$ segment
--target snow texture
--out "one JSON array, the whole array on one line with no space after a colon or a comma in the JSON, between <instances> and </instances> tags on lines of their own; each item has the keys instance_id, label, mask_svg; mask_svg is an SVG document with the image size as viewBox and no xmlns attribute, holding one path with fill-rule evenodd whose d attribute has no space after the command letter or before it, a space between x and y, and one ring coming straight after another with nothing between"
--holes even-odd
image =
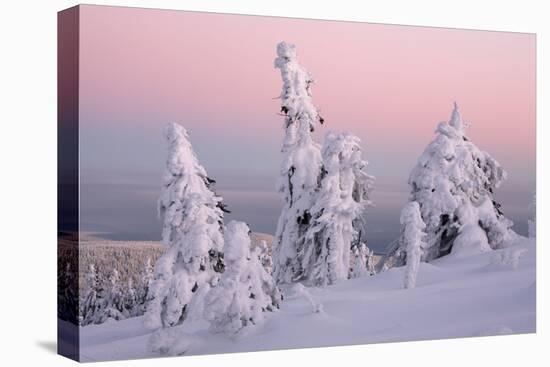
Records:
<instances>
[{"instance_id":1,"label":"snow texture","mask_svg":"<svg viewBox=\"0 0 550 367\"><path fill-rule=\"evenodd\" d=\"M106 282L107 286L104 288L105 281L101 279L94 264L89 263L87 272L84 273L84 286L80 301L80 310L79 325L97 324L105 322L111 319L119 320L131 317L142 316L145 312L145 307L148 289L152 281L153 275L153 267L149 258L147 259L141 272L141 276L135 288L133 277L127 277L126 281L123 285L118 269L113 269Z\"/></svg>"},{"instance_id":2,"label":"snow texture","mask_svg":"<svg viewBox=\"0 0 550 367\"><path fill-rule=\"evenodd\" d=\"M168 149L168 154L161 195L158 203L159 215L163 223L162 241L169 247L156 264L154 278L149 289L147 309L144 320L147 327L153 330L172 327L183 322L189 312L190 303L199 288L216 283L223 268L223 236L222 232L223 218L222 198L211 190L212 181L208 176L205 170L199 163L190 143L186 130L180 125L173 123L167 126L165 133Z\"/></svg>"},{"instance_id":3,"label":"snow texture","mask_svg":"<svg viewBox=\"0 0 550 367\"><path fill-rule=\"evenodd\" d=\"M258 324L263 321L266 312L274 311L278 309L281 299L281 295L270 274L266 272L258 257L258 252L251 253L251 244L248 226L242 222L232 221L225 227L225 249L224 253L226 264L225 270L218 285L210 290L204 300L204 318L210 322L210 329L215 333L222 332L229 335L237 334L241 329Z\"/></svg>"},{"instance_id":4,"label":"snow texture","mask_svg":"<svg viewBox=\"0 0 550 367\"><path fill-rule=\"evenodd\" d=\"M359 233L353 225L364 212L367 206L371 203L369 197L374 178L366 172L367 162L360 157L362 152L359 138L348 133L327 133L322 151L323 167L323 174L320 186L315 198L315 204L311 207L312 223L305 235L304 254L301 267L304 271L304 278L308 284L320 286L331 284L348 278L350 274L350 253ZM353 273L361 272L359 269Z\"/></svg>"},{"instance_id":5,"label":"snow texture","mask_svg":"<svg viewBox=\"0 0 550 367\"><path fill-rule=\"evenodd\" d=\"M143 267L142 274L140 280L140 285L138 295L138 299L140 300L140 304L138 305L139 309L139 315L143 315L146 311L147 302L147 296L152 283L154 278L154 266L151 261L151 257L148 257Z\"/></svg>"},{"instance_id":6,"label":"snow texture","mask_svg":"<svg viewBox=\"0 0 550 367\"><path fill-rule=\"evenodd\" d=\"M508 268L514 270L518 268L520 261L521 257L524 255L527 250L524 248L508 248L494 254L490 265L494 267L499 267Z\"/></svg>"},{"instance_id":7,"label":"snow texture","mask_svg":"<svg viewBox=\"0 0 550 367\"><path fill-rule=\"evenodd\" d=\"M314 196L319 184L322 166L320 146L312 140L311 134L317 126L323 122L318 110L313 104L310 90L313 80L309 72L298 63L295 45L284 42L277 44L277 57L274 64L276 68L280 69L283 85L281 95L281 112L284 116L284 123L285 135L282 148L283 158L277 188L284 201L284 206L278 222L273 252L273 265L274 277L278 283L289 283L303 279L304 273L302 266L304 254L304 235L311 224L311 208L314 202Z\"/></svg>"},{"instance_id":8,"label":"snow texture","mask_svg":"<svg viewBox=\"0 0 550 367\"><path fill-rule=\"evenodd\" d=\"M267 273L271 275L273 272L273 262L272 257L271 248L267 243L265 240L261 240L259 244L255 249L258 255L260 261Z\"/></svg>"},{"instance_id":9,"label":"snow texture","mask_svg":"<svg viewBox=\"0 0 550 367\"><path fill-rule=\"evenodd\" d=\"M100 313L96 315L95 323L102 323L110 319L115 320L121 320L126 318L123 312L124 306L123 291L120 285L120 277L117 270L114 268L109 278L109 287L105 290L105 294L103 296L103 306Z\"/></svg>"},{"instance_id":10,"label":"snow texture","mask_svg":"<svg viewBox=\"0 0 550 367\"><path fill-rule=\"evenodd\" d=\"M128 278L125 291L123 295L123 313L126 318L130 317L134 317L138 315L138 307L137 309L138 301L138 297L137 292L134 286L132 278Z\"/></svg>"},{"instance_id":11,"label":"snow texture","mask_svg":"<svg viewBox=\"0 0 550 367\"><path fill-rule=\"evenodd\" d=\"M373 250L369 249L365 243L362 242L358 244L351 247L351 252L350 263L349 278L356 278L373 275L376 273L375 266L375 261L374 254Z\"/></svg>"},{"instance_id":12,"label":"snow texture","mask_svg":"<svg viewBox=\"0 0 550 367\"><path fill-rule=\"evenodd\" d=\"M425 236L424 230L426 226L421 217L420 208L417 202L409 202L403 209L401 213L400 222L403 227L403 239L406 246L407 255L406 266L404 281L404 287L408 289L416 286L417 277L423 251L425 244L422 240Z\"/></svg>"},{"instance_id":13,"label":"snow texture","mask_svg":"<svg viewBox=\"0 0 550 367\"><path fill-rule=\"evenodd\" d=\"M323 288L304 288L316 305L321 305L322 312L317 312L308 298L292 287L282 286L285 297L280 309L247 333L239 333L238 339L222 334L211 334L209 321L201 320L185 323L173 329L179 335L172 348L173 354L197 355L217 353L240 352L356 344L422 340L516 333L533 333L536 326L536 298L535 275L536 249L534 240L517 236L508 248L462 257L446 256L428 263L421 262L416 288L403 290L404 267L392 268L371 277L353 279ZM130 319L98 325L89 325L81 328L81 360L86 361L155 357L163 355L150 351L147 346L152 334L143 325L142 316ZM512 249L523 251L515 270L508 266L489 267L494 255Z\"/></svg>"},{"instance_id":14,"label":"snow texture","mask_svg":"<svg viewBox=\"0 0 550 367\"><path fill-rule=\"evenodd\" d=\"M311 313L323 313L323 305L315 300L312 296L308 289L304 285L300 283L296 283L291 287L292 294L291 299L302 298L306 300L311 306Z\"/></svg>"},{"instance_id":15,"label":"snow texture","mask_svg":"<svg viewBox=\"0 0 550 367\"><path fill-rule=\"evenodd\" d=\"M439 123L434 140L428 145L410 174L409 183L411 189L410 200L419 202L422 218L426 225L426 248L422 257L422 261L430 261L453 252L472 251L485 251L490 248L495 249L503 247L514 238L515 234L511 229L513 223L500 211L500 206L493 197L494 192L506 177L506 173L496 160L487 153L478 149L465 134L467 124L463 121L456 102L449 121ZM388 266L400 266L406 262L406 250L402 237L389 252Z\"/></svg>"}]
</instances>

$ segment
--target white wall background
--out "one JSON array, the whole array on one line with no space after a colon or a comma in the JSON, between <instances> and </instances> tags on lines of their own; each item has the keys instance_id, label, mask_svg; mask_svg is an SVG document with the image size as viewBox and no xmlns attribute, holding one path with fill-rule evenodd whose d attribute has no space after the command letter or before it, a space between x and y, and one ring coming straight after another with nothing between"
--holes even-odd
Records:
<instances>
[{"instance_id":1,"label":"white wall background","mask_svg":"<svg viewBox=\"0 0 550 367\"><path fill-rule=\"evenodd\" d=\"M0 364L6 366L18 365L63 366L73 363L55 354L56 318L56 11L75 5L75 1L51 0L32 1L4 1L0 7L0 231ZM149 366L250 366L284 364L290 366L339 365L395 365L399 364L448 367L469 365L528 366L546 365L550 359L546 350L550 344L548 287L550 251L546 250L549 196L545 189L550 184L548 170L543 168L550 149L544 142L550 138L548 123L550 101L549 84L550 49L549 12L544 8L545 1L466 0L456 1L443 0L333 1L325 3L302 0L257 1L249 0L219 1L181 0L106 1L96 0L96 4L137 6L192 10L405 24L530 32L538 33L538 181L537 188L539 232L538 243L538 335L511 336L285 351L105 363L100 365Z\"/></svg>"}]
</instances>

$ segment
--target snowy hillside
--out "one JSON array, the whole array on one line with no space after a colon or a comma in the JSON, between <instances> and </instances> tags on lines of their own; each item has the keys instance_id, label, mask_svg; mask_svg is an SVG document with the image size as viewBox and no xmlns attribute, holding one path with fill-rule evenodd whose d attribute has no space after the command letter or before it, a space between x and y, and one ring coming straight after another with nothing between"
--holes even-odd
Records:
<instances>
[{"instance_id":1,"label":"snowy hillside","mask_svg":"<svg viewBox=\"0 0 550 367\"><path fill-rule=\"evenodd\" d=\"M177 328L180 335L174 353L188 355L357 344L535 332L535 314L536 287L535 276L535 240L518 237L510 247L478 254L450 255L434 261L420 264L416 289L403 289L404 267L394 268L371 277L366 277L344 281L324 288L305 288L299 285L282 287L285 299L279 311L269 314L265 322L238 334L238 339L233 339L221 334L212 334L208 329L208 323L203 320L187 322ZM150 352L147 345L150 334L142 325L143 317L119 321L112 321L99 325L91 325L81 328L81 361L122 359L161 356Z\"/></svg>"}]
</instances>

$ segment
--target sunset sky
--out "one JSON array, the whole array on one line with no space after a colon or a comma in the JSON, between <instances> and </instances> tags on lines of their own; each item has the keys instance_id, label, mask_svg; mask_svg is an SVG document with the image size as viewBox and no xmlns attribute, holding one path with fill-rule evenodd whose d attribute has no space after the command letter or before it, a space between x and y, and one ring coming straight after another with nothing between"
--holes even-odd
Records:
<instances>
[{"instance_id":1,"label":"sunset sky","mask_svg":"<svg viewBox=\"0 0 550 367\"><path fill-rule=\"evenodd\" d=\"M504 212L516 222L515 229L524 233L527 209L535 184L535 35L528 34L341 22L93 6L81 6L80 77L80 103L81 217L83 230L109 232L113 238L142 239L160 238L160 226L155 209L166 152L161 130L169 122L179 122L187 128L198 157L207 170L218 182L217 187L233 213L228 217L247 221L254 231L274 233L281 203L274 189L281 159L280 148L283 135L283 118L278 115L281 84L280 74L273 66L276 44L283 40L296 44L299 60L314 76L313 100L326 122L314 135L320 143L328 130L349 131L359 136L372 174L377 177L373 199L376 206L369 211L369 240L374 248L380 250L399 233L399 211L407 200L407 176L425 147L433 138L436 124L450 116L453 100L458 102L465 120L471 124L468 134L477 146L493 155L508 172L509 177L496 197L502 202Z\"/></svg>"}]
</instances>

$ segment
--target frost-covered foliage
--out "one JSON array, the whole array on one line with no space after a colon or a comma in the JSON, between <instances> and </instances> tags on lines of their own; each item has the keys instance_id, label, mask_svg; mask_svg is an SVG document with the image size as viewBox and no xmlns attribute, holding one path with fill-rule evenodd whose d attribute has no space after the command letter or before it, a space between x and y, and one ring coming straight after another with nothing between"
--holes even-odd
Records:
<instances>
[{"instance_id":1,"label":"frost-covered foliage","mask_svg":"<svg viewBox=\"0 0 550 367\"><path fill-rule=\"evenodd\" d=\"M126 308L127 304L126 300L127 291L126 287L121 286L120 276L117 270L113 269L108 278L105 285L100 280L97 272L94 266L90 263L86 278L86 290L81 302L80 313L81 311L80 324L83 326L90 324L100 324L110 320L122 320L137 314L130 315ZM131 307L135 307L136 299Z\"/></svg>"},{"instance_id":2,"label":"frost-covered foliage","mask_svg":"<svg viewBox=\"0 0 550 367\"><path fill-rule=\"evenodd\" d=\"M261 240L257 247L255 249L258 255L260 262L268 274L272 274L273 272L273 264L271 251L270 247L265 240Z\"/></svg>"},{"instance_id":3,"label":"frost-covered foliage","mask_svg":"<svg viewBox=\"0 0 550 367\"><path fill-rule=\"evenodd\" d=\"M78 271L81 264L79 261L79 250L78 233L72 232L58 232L57 247L57 313L58 319L69 322L71 324L78 325L80 318L80 312L79 308L80 304L79 296L81 295L79 281L79 275Z\"/></svg>"},{"instance_id":4,"label":"frost-covered foliage","mask_svg":"<svg viewBox=\"0 0 550 367\"><path fill-rule=\"evenodd\" d=\"M87 271L83 273L84 283L82 287L83 291L81 295L80 306L80 325L99 324L111 319L119 320L143 315L145 311L146 298L148 286L153 276L152 267L150 260L144 263L142 272L138 282L134 282L133 277L127 277L126 281L122 281L119 270L115 269L105 278L105 272L99 272L95 265L90 263Z\"/></svg>"},{"instance_id":5,"label":"frost-covered foliage","mask_svg":"<svg viewBox=\"0 0 550 367\"><path fill-rule=\"evenodd\" d=\"M407 253L406 266L404 281L404 288L414 288L416 285L416 281L424 245L423 238L425 235L424 230L426 226L422 219L419 206L417 202L410 202L406 204L401 213L400 222L403 227L403 238L406 248Z\"/></svg>"},{"instance_id":6,"label":"frost-covered foliage","mask_svg":"<svg viewBox=\"0 0 550 367\"><path fill-rule=\"evenodd\" d=\"M224 252L226 264L225 270L218 285L210 290L205 297L204 306L204 318L210 322L212 332L223 332L229 335L233 335L245 327L257 324L264 319L264 312L278 309L281 298L280 292L272 278L265 270L259 260L257 251L251 254L250 247L249 227L243 222L231 221L225 229L225 243Z\"/></svg>"},{"instance_id":7,"label":"frost-covered foliage","mask_svg":"<svg viewBox=\"0 0 550 367\"><path fill-rule=\"evenodd\" d=\"M153 281L154 277L154 267L151 261L151 258L149 257L144 264L141 276L139 280L139 287L137 291L138 303L138 307L139 309L138 314L141 315L145 313L146 309L147 301L146 303L148 292L149 294L149 289Z\"/></svg>"},{"instance_id":8,"label":"frost-covered foliage","mask_svg":"<svg viewBox=\"0 0 550 367\"><path fill-rule=\"evenodd\" d=\"M369 275L373 275L376 273L375 268L374 258L374 254L373 250L370 250L365 243L362 242L358 244L351 247L350 262L349 278L357 278Z\"/></svg>"},{"instance_id":9,"label":"frost-covered foliage","mask_svg":"<svg viewBox=\"0 0 550 367\"><path fill-rule=\"evenodd\" d=\"M529 206L529 210L528 229L528 236L531 238L536 238L536 194L533 194L533 198L531 203Z\"/></svg>"},{"instance_id":10,"label":"frost-covered foliage","mask_svg":"<svg viewBox=\"0 0 550 367\"><path fill-rule=\"evenodd\" d=\"M319 184L322 165L320 146L312 140L311 134L317 126L323 122L318 110L313 104L310 87L313 83L313 79L309 72L298 63L295 45L284 42L277 44L277 57L275 61L275 67L280 69L283 85L281 95L281 111L285 117L284 125L285 135L282 148L283 158L277 188L285 202L278 224L274 243L273 256L274 277L278 283L288 283L300 280L304 277L302 265L304 256L304 235L311 224L311 208L314 202L314 196Z\"/></svg>"},{"instance_id":11,"label":"frost-covered foliage","mask_svg":"<svg viewBox=\"0 0 550 367\"><path fill-rule=\"evenodd\" d=\"M123 312L124 308L124 296L122 288L120 282L120 277L118 271L114 268L109 279L109 287L105 289L104 302L104 306L101 313L98 317L97 323L101 323L106 321L108 319L121 320L126 318Z\"/></svg>"},{"instance_id":12,"label":"frost-covered foliage","mask_svg":"<svg viewBox=\"0 0 550 367\"><path fill-rule=\"evenodd\" d=\"M360 138L347 133L330 133L326 136L322 151L323 167L323 175L319 190L315 197L315 204L311 207L312 223L305 235L304 254L302 261L302 268L304 272L304 278L310 285L323 285L332 284L339 280L346 279L350 276L350 253L359 233L354 225L370 203L369 197L374 178L366 172L367 163L361 156Z\"/></svg>"},{"instance_id":13,"label":"frost-covered foliage","mask_svg":"<svg viewBox=\"0 0 550 367\"><path fill-rule=\"evenodd\" d=\"M95 323L104 306L104 300L101 298L103 294L103 289L98 278L98 275L96 270L94 264L90 264L85 278L86 282L83 299L81 302L81 325L85 325Z\"/></svg>"},{"instance_id":14,"label":"frost-covered foliage","mask_svg":"<svg viewBox=\"0 0 550 367\"><path fill-rule=\"evenodd\" d=\"M58 262L58 277L57 275L58 295L57 299L58 305L58 317L62 320L68 321L73 324L77 325L79 321L79 291L78 278L70 262L66 262L63 269Z\"/></svg>"},{"instance_id":15,"label":"frost-covered foliage","mask_svg":"<svg viewBox=\"0 0 550 367\"><path fill-rule=\"evenodd\" d=\"M477 148L465 134L466 125L462 119L456 102L449 121L439 123L434 140L428 145L410 174L409 183L411 189L410 200L419 202L422 218L426 225L426 248L422 257L422 261L429 261L455 251L454 247L458 236L475 237L480 252L485 250L482 232L489 247L495 249L506 245L514 235L511 229L512 222L504 216L493 196L494 192L506 177L506 173L496 160L487 153ZM406 249L402 238L390 254L389 262L393 265L402 265L406 258Z\"/></svg>"},{"instance_id":16,"label":"frost-covered foliage","mask_svg":"<svg viewBox=\"0 0 550 367\"><path fill-rule=\"evenodd\" d=\"M143 274L145 261L149 258L153 267L156 262L166 250L166 246L159 242L147 241L116 241L98 238L91 239L84 237L79 244L79 252L77 258L79 266L79 281L81 285L85 285L85 278L91 264L93 264L97 273L98 279L101 284L106 284L111 274L112 269L117 269L119 273L121 281L126 284L128 278L132 278L135 287L137 287ZM65 256L65 250L62 256Z\"/></svg>"},{"instance_id":17,"label":"frost-covered foliage","mask_svg":"<svg viewBox=\"0 0 550 367\"><path fill-rule=\"evenodd\" d=\"M361 233L363 225L362 216L366 205L370 204L369 195L374 178L366 173L367 162L361 159L361 151L358 138L349 134L328 134L321 152L319 145L313 141L311 134L319 123L324 123L312 101L310 87L314 79L297 61L295 46L282 41L277 47L275 67L280 69L283 83L281 111L285 116L285 137L282 150L284 156L278 188L284 199L285 204L278 223L273 253L273 270L275 279L279 283L302 281L317 285L330 284L350 276L350 254L354 245L360 251Z\"/></svg>"},{"instance_id":18,"label":"frost-covered foliage","mask_svg":"<svg viewBox=\"0 0 550 367\"><path fill-rule=\"evenodd\" d=\"M128 278L126 286L122 297L123 301L123 314L125 318L137 316L139 313L138 294L134 286L132 278Z\"/></svg>"},{"instance_id":19,"label":"frost-covered foliage","mask_svg":"<svg viewBox=\"0 0 550 367\"><path fill-rule=\"evenodd\" d=\"M160 217L163 223L162 240L169 247L156 264L154 279L149 289L147 310L144 321L146 326L151 329L167 328L183 323L189 311L188 307L197 291L204 285L216 283L224 267L222 250L223 246L223 211L222 198L212 190L213 180L208 177L206 171L199 163L190 143L186 130L180 125L173 123L166 126L165 135L168 146L168 155L161 194L158 205Z\"/></svg>"}]
</instances>

